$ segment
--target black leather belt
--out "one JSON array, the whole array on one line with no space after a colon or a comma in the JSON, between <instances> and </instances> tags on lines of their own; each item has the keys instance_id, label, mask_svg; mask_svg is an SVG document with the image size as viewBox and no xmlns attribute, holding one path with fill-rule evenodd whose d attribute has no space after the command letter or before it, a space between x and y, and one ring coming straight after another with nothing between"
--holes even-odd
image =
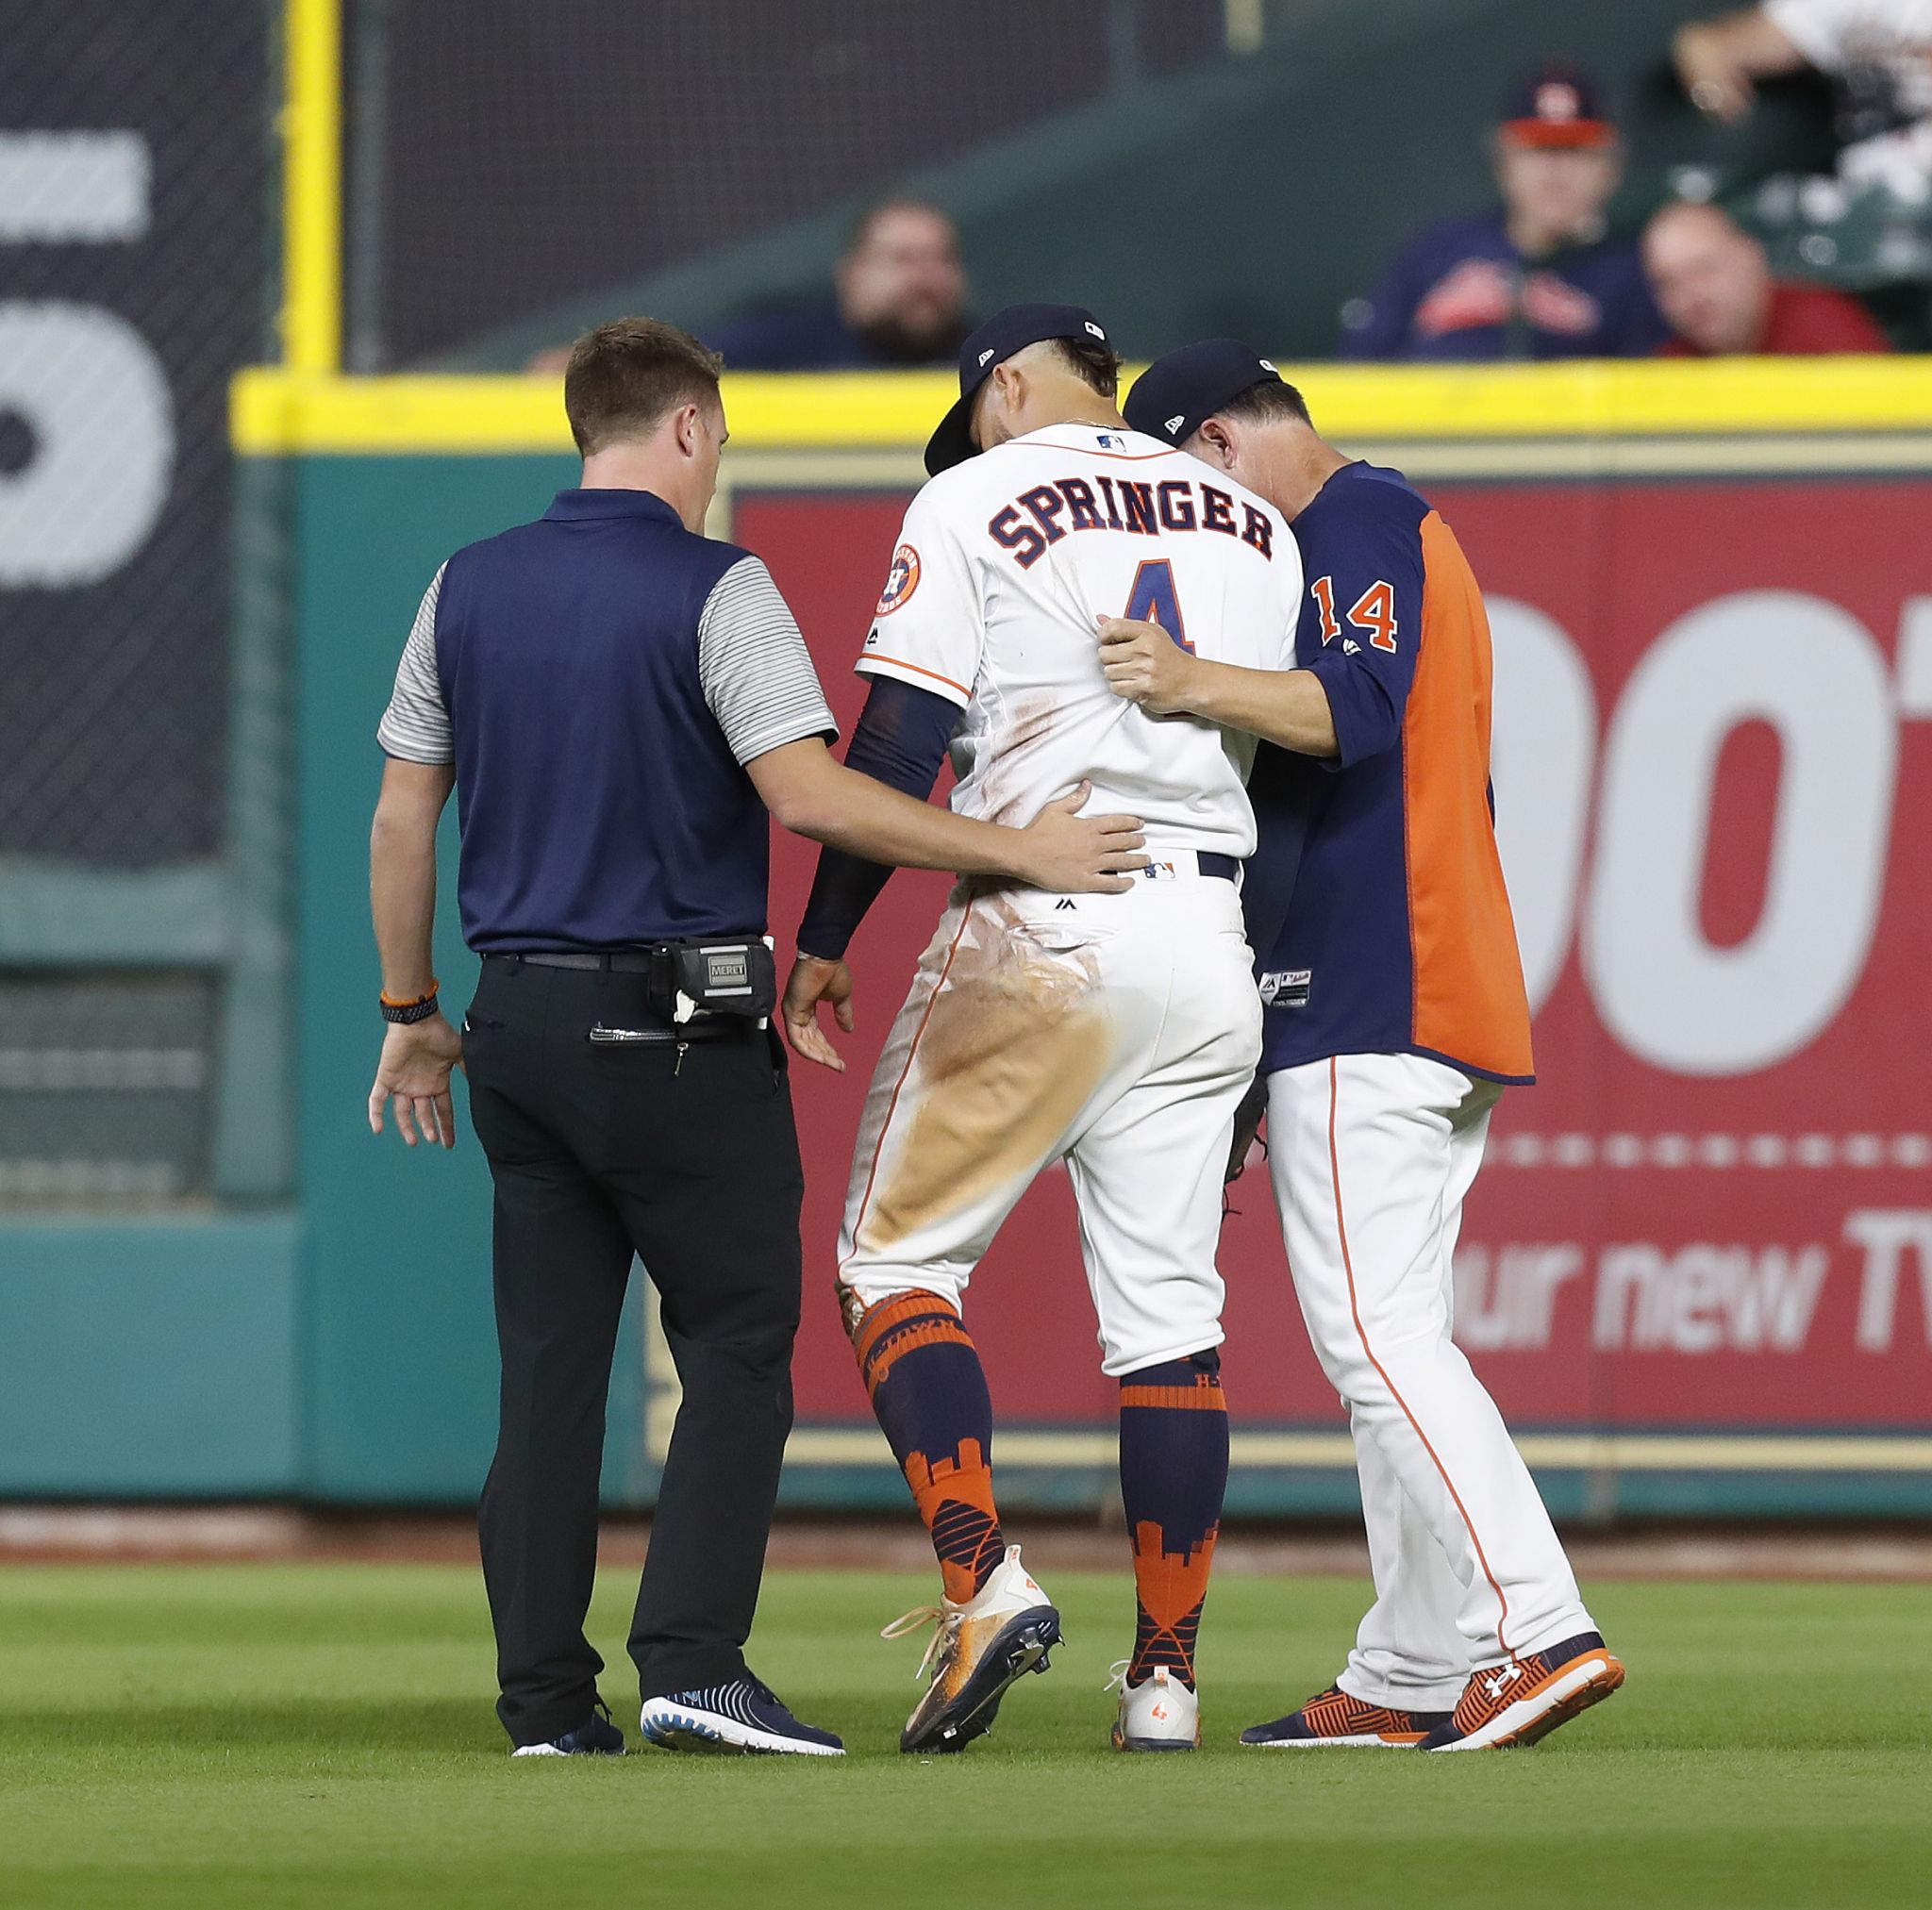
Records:
<instances>
[{"instance_id":1,"label":"black leather belt","mask_svg":"<svg viewBox=\"0 0 1932 1910\"><path fill-rule=\"evenodd\" d=\"M699 1012L684 1022L674 1024L653 1016L641 1026L638 1016L625 1012L625 1024L607 1026L600 1021L588 1035L592 1046L685 1045L741 1039L753 1035L763 1037L767 1030L752 1020ZM535 952L484 955L484 962L511 967L522 965L582 972L606 972L648 975L660 956L658 951L640 949L597 952Z\"/></svg>"},{"instance_id":2,"label":"black leather belt","mask_svg":"<svg viewBox=\"0 0 1932 1910\"><path fill-rule=\"evenodd\" d=\"M1195 856L1199 874L1232 881L1237 879L1241 864L1238 859L1226 855L1215 852L1201 852Z\"/></svg>"},{"instance_id":3,"label":"black leather belt","mask_svg":"<svg viewBox=\"0 0 1932 1910\"><path fill-rule=\"evenodd\" d=\"M600 952L538 952L486 955L485 960L573 971L647 974L651 972L658 957L655 951L639 949Z\"/></svg>"}]
</instances>

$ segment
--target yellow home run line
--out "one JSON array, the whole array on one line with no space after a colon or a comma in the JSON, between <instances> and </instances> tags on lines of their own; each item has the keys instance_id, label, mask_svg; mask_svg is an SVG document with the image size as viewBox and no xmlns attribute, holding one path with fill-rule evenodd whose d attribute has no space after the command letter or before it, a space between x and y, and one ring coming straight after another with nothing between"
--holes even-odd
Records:
<instances>
[{"instance_id":1,"label":"yellow home run line","mask_svg":"<svg viewBox=\"0 0 1932 1910\"><path fill-rule=\"evenodd\" d=\"M1529 1464L1551 1470L1641 1471L1713 1470L1932 1472L1932 1438L1915 1437L1548 1434L1522 1436L1515 1441ZM1230 1442L1232 1463L1244 1468L1354 1468L1354 1448L1348 1435L1307 1432L1235 1432ZM1108 1468L1118 1461L1118 1435L1112 1430L1001 1431L998 1442L1001 1464ZM795 1430L788 1445L788 1462L808 1466L890 1464L890 1452L875 1429L807 1427Z\"/></svg>"},{"instance_id":2,"label":"yellow home run line","mask_svg":"<svg viewBox=\"0 0 1932 1910\"><path fill-rule=\"evenodd\" d=\"M1321 428L1342 441L1673 438L1819 433L1889 433L1932 429L1932 358L1871 357L1799 359L1671 360L1445 368L1319 364L1283 367L1307 394ZM231 440L243 455L570 452L555 377L422 375L350 378L257 368L239 374L230 390ZM844 446L919 447L957 390L949 373L856 374L726 374L725 392L734 444L749 449L815 450ZM304 335L315 354L331 341Z\"/></svg>"},{"instance_id":3,"label":"yellow home run line","mask_svg":"<svg viewBox=\"0 0 1932 1910\"><path fill-rule=\"evenodd\" d=\"M341 0L285 0L282 22L285 94L281 125L283 158L283 295L280 327L285 365L297 374L331 374L340 365L341 283Z\"/></svg>"}]
</instances>

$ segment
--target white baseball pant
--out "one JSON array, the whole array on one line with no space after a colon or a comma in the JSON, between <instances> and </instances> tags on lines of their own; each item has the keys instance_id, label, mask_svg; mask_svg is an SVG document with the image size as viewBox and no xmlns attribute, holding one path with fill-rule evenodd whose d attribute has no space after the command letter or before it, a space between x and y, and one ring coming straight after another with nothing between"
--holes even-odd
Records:
<instances>
[{"instance_id":1,"label":"white baseball pant","mask_svg":"<svg viewBox=\"0 0 1932 1910\"><path fill-rule=\"evenodd\" d=\"M1339 1683L1364 1702L1407 1710L1453 1709L1471 1671L1594 1629L1540 1494L1492 1400L1454 1341L1452 1262L1464 1199L1480 1165L1491 1114L1502 1089L1435 1060L1406 1055L1353 1055L1283 1070L1269 1076L1270 1159L1295 1288L1316 1354L1350 1412L1376 1596Z\"/></svg>"},{"instance_id":2,"label":"white baseball pant","mask_svg":"<svg viewBox=\"0 0 1932 1910\"><path fill-rule=\"evenodd\" d=\"M1260 1016L1235 883L1193 872L1191 858L1175 855L1173 868L1122 894L1065 896L961 885L941 919L881 1056L861 1119L840 1249L840 1278L847 1309L868 1307L908 1289L940 1292L957 1304L999 1226L1042 1167L1065 1158L1078 1205L1082 1250L1108 1374L1117 1375L1220 1345L1223 1284L1215 1267L1224 1169L1235 1112L1259 1056Z\"/></svg>"}]
</instances>

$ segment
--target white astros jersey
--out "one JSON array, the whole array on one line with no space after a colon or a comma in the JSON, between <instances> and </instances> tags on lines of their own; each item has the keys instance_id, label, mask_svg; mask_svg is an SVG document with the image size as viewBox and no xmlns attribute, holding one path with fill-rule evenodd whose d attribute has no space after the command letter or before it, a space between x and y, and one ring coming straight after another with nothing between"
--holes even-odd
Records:
<instances>
[{"instance_id":1,"label":"white astros jersey","mask_svg":"<svg viewBox=\"0 0 1932 1910\"><path fill-rule=\"evenodd\" d=\"M956 812L1022 826L1084 779L1094 785L1088 813L1129 812L1144 820L1150 850L1182 848L1246 857L1255 850L1255 820L1244 789L1255 740L1192 717L1155 718L1110 692L1099 661L1098 619L1105 615L1154 618L1186 649L1219 661L1256 668L1291 668L1303 580L1293 534L1272 506L1188 455L1122 427L1070 424L1047 427L973 457L932 479L911 503L858 670L898 678L949 698L965 712L953 744Z\"/></svg>"}]
</instances>

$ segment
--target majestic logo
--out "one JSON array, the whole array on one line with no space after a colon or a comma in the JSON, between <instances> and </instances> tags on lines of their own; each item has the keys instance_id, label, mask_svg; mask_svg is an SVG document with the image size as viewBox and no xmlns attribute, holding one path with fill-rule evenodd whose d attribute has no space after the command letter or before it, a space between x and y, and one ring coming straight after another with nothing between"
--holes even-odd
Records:
<instances>
[{"instance_id":1,"label":"majestic logo","mask_svg":"<svg viewBox=\"0 0 1932 1910\"><path fill-rule=\"evenodd\" d=\"M1165 421L1164 428L1172 435L1176 435L1181 425L1184 422L1185 414L1176 414Z\"/></svg>"},{"instance_id":2,"label":"majestic logo","mask_svg":"<svg viewBox=\"0 0 1932 1910\"><path fill-rule=\"evenodd\" d=\"M1260 977L1259 989L1264 1005L1291 1007L1306 1006L1308 1001L1312 976L1310 970L1266 972Z\"/></svg>"},{"instance_id":3,"label":"majestic logo","mask_svg":"<svg viewBox=\"0 0 1932 1910\"><path fill-rule=\"evenodd\" d=\"M896 549L884 589L875 608L875 616L889 616L910 599L917 588L921 573L920 559L916 549L908 544L902 544Z\"/></svg>"},{"instance_id":4,"label":"majestic logo","mask_svg":"<svg viewBox=\"0 0 1932 1910\"><path fill-rule=\"evenodd\" d=\"M988 348L979 355L977 362L979 366L984 366L994 355L994 348Z\"/></svg>"}]
</instances>

